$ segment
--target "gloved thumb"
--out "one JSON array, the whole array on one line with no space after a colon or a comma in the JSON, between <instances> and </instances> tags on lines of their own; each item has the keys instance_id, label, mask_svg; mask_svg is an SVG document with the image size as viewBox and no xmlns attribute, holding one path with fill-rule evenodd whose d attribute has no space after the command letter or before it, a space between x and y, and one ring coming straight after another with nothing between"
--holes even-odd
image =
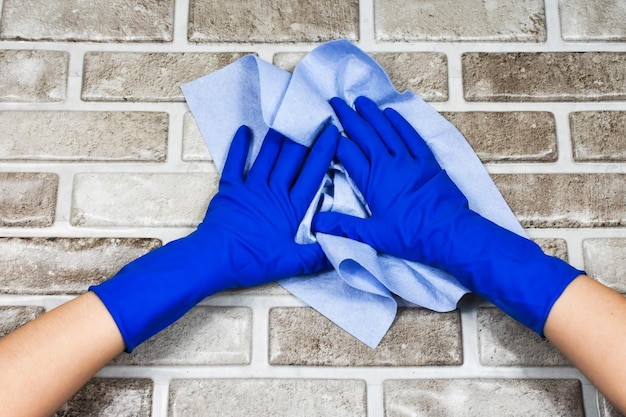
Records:
<instances>
[{"instance_id":1,"label":"gloved thumb","mask_svg":"<svg viewBox=\"0 0 626 417\"><path fill-rule=\"evenodd\" d=\"M312 231L348 238L370 244L370 231L368 228L368 219L365 219L335 212L322 212L315 215L312 220Z\"/></svg>"}]
</instances>

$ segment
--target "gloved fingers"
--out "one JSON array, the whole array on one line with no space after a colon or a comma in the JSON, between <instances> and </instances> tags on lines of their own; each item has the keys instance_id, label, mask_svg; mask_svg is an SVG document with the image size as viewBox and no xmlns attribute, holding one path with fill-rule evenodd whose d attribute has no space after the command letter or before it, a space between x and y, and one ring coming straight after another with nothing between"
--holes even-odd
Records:
<instances>
[{"instance_id":1,"label":"gloved fingers","mask_svg":"<svg viewBox=\"0 0 626 417\"><path fill-rule=\"evenodd\" d=\"M387 118L379 108L375 102L364 96L360 96L355 101L355 107L359 115L371 125L377 133L381 140L388 150L391 155L403 155L408 153L407 146Z\"/></svg>"},{"instance_id":2,"label":"gloved fingers","mask_svg":"<svg viewBox=\"0 0 626 417\"><path fill-rule=\"evenodd\" d=\"M315 194L319 188L332 160L335 155L339 138L338 129L333 125L329 125L320 134L311 148L308 155L290 192L290 197L299 212L304 213L308 207Z\"/></svg>"},{"instance_id":3,"label":"gloved fingers","mask_svg":"<svg viewBox=\"0 0 626 417\"><path fill-rule=\"evenodd\" d=\"M267 183L271 172L275 164L283 144L284 138L280 133L270 128L266 135L260 150L251 168L246 177L246 182L250 181L260 183Z\"/></svg>"},{"instance_id":4,"label":"gloved fingers","mask_svg":"<svg viewBox=\"0 0 626 417\"><path fill-rule=\"evenodd\" d=\"M336 152L337 158L344 166L348 174L362 194L366 197L368 196L368 186L371 166L370 162L356 143L345 137L341 137Z\"/></svg>"},{"instance_id":5,"label":"gloved fingers","mask_svg":"<svg viewBox=\"0 0 626 417\"><path fill-rule=\"evenodd\" d=\"M332 268L332 265L318 243L306 244L296 244L296 250L301 260L300 264L304 266L301 271L299 271L298 275L309 274L330 269Z\"/></svg>"},{"instance_id":6,"label":"gloved fingers","mask_svg":"<svg viewBox=\"0 0 626 417\"><path fill-rule=\"evenodd\" d=\"M355 111L345 103L342 99L335 97L329 101L341 123L344 130L349 138L358 144L370 161L372 161L378 156L390 154L387 149L372 126Z\"/></svg>"},{"instance_id":7,"label":"gloved fingers","mask_svg":"<svg viewBox=\"0 0 626 417\"><path fill-rule=\"evenodd\" d=\"M335 212L322 212L316 214L312 220L311 228L314 233L323 233L347 238L369 244L371 240L370 235L371 225L370 220Z\"/></svg>"},{"instance_id":8,"label":"gloved fingers","mask_svg":"<svg viewBox=\"0 0 626 417\"><path fill-rule=\"evenodd\" d=\"M289 139L286 139L283 144L279 155L270 175L269 184L272 189L288 191L291 187L300 170L308 152L308 148Z\"/></svg>"},{"instance_id":9,"label":"gloved fingers","mask_svg":"<svg viewBox=\"0 0 626 417\"><path fill-rule=\"evenodd\" d=\"M404 142L414 158L417 159L421 166L435 173L441 169L431 149L424 140L408 121L395 110L391 108L384 109L384 114L388 119Z\"/></svg>"},{"instance_id":10,"label":"gloved fingers","mask_svg":"<svg viewBox=\"0 0 626 417\"><path fill-rule=\"evenodd\" d=\"M231 143L222 173L222 181L235 182L239 182L243 180L244 170L250 146L251 129L242 124L237 130Z\"/></svg>"}]
</instances>

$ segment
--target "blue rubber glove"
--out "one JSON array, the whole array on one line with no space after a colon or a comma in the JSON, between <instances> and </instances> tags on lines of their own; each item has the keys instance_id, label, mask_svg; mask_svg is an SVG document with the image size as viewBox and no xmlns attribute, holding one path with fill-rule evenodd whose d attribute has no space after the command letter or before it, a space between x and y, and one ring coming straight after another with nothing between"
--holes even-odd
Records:
<instances>
[{"instance_id":1,"label":"blue rubber glove","mask_svg":"<svg viewBox=\"0 0 626 417\"><path fill-rule=\"evenodd\" d=\"M454 275L463 286L495 304L508 314L542 336L545 322L552 305L571 281L583 272L576 269L559 259L545 255L538 245L495 224L469 209L467 199L439 165L427 144L404 118L392 109L379 110L375 103L363 96L355 101L356 112L340 99L332 99L331 103L349 139L341 138L337 151L337 156L363 195L371 211L371 217L362 219L337 213L320 213L314 217L312 226L314 231L342 236L361 241L382 252L442 269Z\"/></svg>"},{"instance_id":2,"label":"blue rubber glove","mask_svg":"<svg viewBox=\"0 0 626 417\"><path fill-rule=\"evenodd\" d=\"M235 135L223 170L218 193L211 201L203 221L194 232L184 238L174 241L139 258L122 268L112 279L90 288L103 301L119 328L129 353L139 344L174 322L205 297L223 290L260 285L274 280L316 272L332 267L318 244L299 245L294 240L299 224L316 193L335 153L339 137L336 127L330 126L324 130L310 150L270 130L254 163L245 176L244 168L250 145L250 130L243 125Z\"/></svg>"}]
</instances>

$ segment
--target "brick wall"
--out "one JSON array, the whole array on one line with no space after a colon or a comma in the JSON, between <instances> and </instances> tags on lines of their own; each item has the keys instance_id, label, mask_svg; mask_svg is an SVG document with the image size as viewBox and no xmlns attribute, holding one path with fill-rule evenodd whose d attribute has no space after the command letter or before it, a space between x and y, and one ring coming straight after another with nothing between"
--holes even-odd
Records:
<instances>
[{"instance_id":1,"label":"brick wall","mask_svg":"<svg viewBox=\"0 0 626 417\"><path fill-rule=\"evenodd\" d=\"M250 52L289 70L319 42L348 37L381 63L399 90L413 89L439 110L465 134L523 225L548 253L564 258L624 294L626 289L626 3L608 0L466 0L461 2L426 0L275 0L271 2L178 0L44 1L0 0L0 336L107 278L128 261L194 229L214 192L219 178L178 87ZM221 294L208 299L167 330L140 346L133 354L119 356L57 413L57 415L142 416L408 416L518 415L615 417L621 415L550 345L481 300L468 296L455 312L441 314L405 307L378 349L368 349L274 284L260 288Z\"/></svg>"}]
</instances>

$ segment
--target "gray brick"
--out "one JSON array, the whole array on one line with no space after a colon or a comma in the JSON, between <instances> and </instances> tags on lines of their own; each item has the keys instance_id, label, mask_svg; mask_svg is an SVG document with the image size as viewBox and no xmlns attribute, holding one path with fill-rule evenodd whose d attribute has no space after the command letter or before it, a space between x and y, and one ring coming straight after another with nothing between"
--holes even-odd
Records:
<instances>
[{"instance_id":1,"label":"gray brick","mask_svg":"<svg viewBox=\"0 0 626 417\"><path fill-rule=\"evenodd\" d=\"M566 417L584 416L581 386L578 380L551 380L460 379L455 380L392 380L384 382L385 417L392 417L426 415L430 417L516 416L523 417L531 415L538 417L568 416Z\"/></svg>"},{"instance_id":2,"label":"gray brick","mask_svg":"<svg viewBox=\"0 0 626 417\"><path fill-rule=\"evenodd\" d=\"M626 3L619 0L559 0L559 7L562 37L565 41L626 41Z\"/></svg>"},{"instance_id":3,"label":"gray brick","mask_svg":"<svg viewBox=\"0 0 626 417\"><path fill-rule=\"evenodd\" d=\"M484 365L491 366L559 366L572 365L549 341L540 337L535 333L511 318L497 308L480 308L477 312L480 362Z\"/></svg>"},{"instance_id":4,"label":"gray brick","mask_svg":"<svg viewBox=\"0 0 626 417\"><path fill-rule=\"evenodd\" d=\"M626 193L624 193L625 174L523 174L517 175L497 174L492 176L502 194L524 227L624 227L626 223Z\"/></svg>"},{"instance_id":5,"label":"gray brick","mask_svg":"<svg viewBox=\"0 0 626 417\"><path fill-rule=\"evenodd\" d=\"M69 56L67 52L27 50L0 50L0 101L7 102L60 102L65 99Z\"/></svg>"},{"instance_id":6,"label":"gray brick","mask_svg":"<svg viewBox=\"0 0 626 417\"><path fill-rule=\"evenodd\" d=\"M212 161L212 157L197 125L191 113L187 112L184 116L183 123L183 140L182 159L186 161Z\"/></svg>"},{"instance_id":7,"label":"gray brick","mask_svg":"<svg viewBox=\"0 0 626 417\"><path fill-rule=\"evenodd\" d=\"M539 42L546 40L544 2L537 0L525 0L513 2L501 0L487 2L480 0L468 0L461 2L428 0L417 2L409 0L374 0L376 38L380 40L405 41L425 40L430 41L499 41L514 42L518 41Z\"/></svg>"},{"instance_id":8,"label":"gray brick","mask_svg":"<svg viewBox=\"0 0 626 417\"><path fill-rule=\"evenodd\" d=\"M34 41L41 40L66 41L123 42L166 42L172 40L174 0L112 0L105 2L69 0L4 0L0 28L0 39L10 39Z\"/></svg>"},{"instance_id":9,"label":"gray brick","mask_svg":"<svg viewBox=\"0 0 626 417\"><path fill-rule=\"evenodd\" d=\"M181 226L196 226L204 217L209 201L217 191L219 174L209 173L116 173L108 174L87 173L75 175L71 215L71 224L75 226L133 226L138 227Z\"/></svg>"},{"instance_id":10,"label":"gray brick","mask_svg":"<svg viewBox=\"0 0 626 417\"><path fill-rule=\"evenodd\" d=\"M582 100L589 101L622 100L626 99L626 53L598 52L583 52L579 53L561 52L552 53L463 53L463 79L466 101L492 101L496 102L511 101L575 101Z\"/></svg>"},{"instance_id":11,"label":"gray brick","mask_svg":"<svg viewBox=\"0 0 626 417\"><path fill-rule=\"evenodd\" d=\"M405 53L372 53L371 55L381 66L386 72L397 90L400 91L410 90L421 96L421 98L427 101L437 102L446 101L448 98L448 85L447 58L445 54L439 53L415 53L407 52Z\"/></svg>"},{"instance_id":12,"label":"gray brick","mask_svg":"<svg viewBox=\"0 0 626 417\"><path fill-rule=\"evenodd\" d=\"M149 379L95 378L90 381L53 415L53 417L71 417L86 416L109 417L148 417L152 415L153 382Z\"/></svg>"},{"instance_id":13,"label":"gray brick","mask_svg":"<svg viewBox=\"0 0 626 417\"><path fill-rule=\"evenodd\" d=\"M191 42L316 42L342 38L354 40L358 39L359 21L359 4L357 0L351 0L339 2L327 0L318 1L306 0L276 0L269 3L265 2L216 0L208 2L201 0L190 0L188 37Z\"/></svg>"},{"instance_id":14,"label":"gray brick","mask_svg":"<svg viewBox=\"0 0 626 417\"><path fill-rule=\"evenodd\" d=\"M166 158L168 134L168 114L153 112L108 112L24 111L0 111L0 129L4 138L0 143L0 160L47 160L70 161L138 161L161 162Z\"/></svg>"},{"instance_id":15,"label":"gray brick","mask_svg":"<svg viewBox=\"0 0 626 417\"><path fill-rule=\"evenodd\" d=\"M441 53L413 52L396 53L387 52L383 53L374 53L370 54L386 72L395 87L398 91L410 90L420 95L423 100L434 102L446 101L448 97L447 68L447 60L446 55ZM306 55L305 53L293 53L288 52L275 54L273 60L274 65L292 72L300 59Z\"/></svg>"},{"instance_id":16,"label":"gray brick","mask_svg":"<svg viewBox=\"0 0 626 417\"><path fill-rule=\"evenodd\" d=\"M266 416L282 417L297 416L324 417L322 416L348 417L366 416L366 394L364 381L353 380L259 379L208 379L204 380L173 380L170 385L169 417L201 416L206 417L233 417Z\"/></svg>"},{"instance_id":17,"label":"gray brick","mask_svg":"<svg viewBox=\"0 0 626 417\"><path fill-rule=\"evenodd\" d=\"M617 408L608 401L605 397L598 393L598 399L599 417L625 417Z\"/></svg>"},{"instance_id":18,"label":"gray brick","mask_svg":"<svg viewBox=\"0 0 626 417\"><path fill-rule=\"evenodd\" d=\"M371 349L310 308L273 308L270 312L270 337L269 360L271 365L338 366L410 366L433 365L459 365L463 362L460 317L458 312L438 313L418 308L399 309L395 322L376 349Z\"/></svg>"},{"instance_id":19,"label":"gray brick","mask_svg":"<svg viewBox=\"0 0 626 417\"><path fill-rule=\"evenodd\" d=\"M46 310L42 307L28 306L0 306L0 338L5 336L30 321L43 314Z\"/></svg>"},{"instance_id":20,"label":"gray brick","mask_svg":"<svg viewBox=\"0 0 626 417\"><path fill-rule=\"evenodd\" d=\"M86 101L185 101L180 88L181 84L191 81L223 67L247 54L245 53L142 53L90 52L85 55L83 88L81 98Z\"/></svg>"},{"instance_id":21,"label":"gray brick","mask_svg":"<svg viewBox=\"0 0 626 417\"><path fill-rule=\"evenodd\" d=\"M558 156L555 123L553 115L547 112L452 112L454 113L442 113L465 137L483 162L509 162L513 161L534 162L555 162Z\"/></svg>"},{"instance_id":22,"label":"gray brick","mask_svg":"<svg viewBox=\"0 0 626 417\"><path fill-rule=\"evenodd\" d=\"M159 246L161 241L154 239L114 238L0 238L0 262L3 266L0 276L0 293L19 294L78 294L86 291L89 286L100 282L112 276L125 264Z\"/></svg>"},{"instance_id":23,"label":"gray brick","mask_svg":"<svg viewBox=\"0 0 626 417\"><path fill-rule=\"evenodd\" d=\"M585 239L583 242L583 248L585 268L586 272L600 282L622 293L626 294L626 239L619 238L595 239Z\"/></svg>"},{"instance_id":24,"label":"gray brick","mask_svg":"<svg viewBox=\"0 0 626 417\"><path fill-rule=\"evenodd\" d=\"M248 308L196 307L171 326L140 345L130 354L123 353L112 362L116 365L222 365L249 364L251 357L252 329L252 311Z\"/></svg>"},{"instance_id":25,"label":"gray brick","mask_svg":"<svg viewBox=\"0 0 626 417\"><path fill-rule=\"evenodd\" d=\"M57 195L58 175L50 173L32 173L9 172L0 174L0 227L45 227L50 226L54 223Z\"/></svg>"},{"instance_id":26,"label":"gray brick","mask_svg":"<svg viewBox=\"0 0 626 417\"><path fill-rule=\"evenodd\" d=\"M567 243L564 239L548 238L537 238L533 239L541 248L547 255L553 256L561 259L568 262L568 254Z\"/></svg>"},{"instance_id":27,"label":"gray brick","mask_svg":"<svg viewBox=\"0 0 626 417\"><path fill-rule=\"evenodd\" d=\"M574 159L581 162L592 161L621 162L626 162L626 112L622 111L601 111L597 112L579 112L570 114L570 123L573 146Z\"/></svg>"}]
</instances>

